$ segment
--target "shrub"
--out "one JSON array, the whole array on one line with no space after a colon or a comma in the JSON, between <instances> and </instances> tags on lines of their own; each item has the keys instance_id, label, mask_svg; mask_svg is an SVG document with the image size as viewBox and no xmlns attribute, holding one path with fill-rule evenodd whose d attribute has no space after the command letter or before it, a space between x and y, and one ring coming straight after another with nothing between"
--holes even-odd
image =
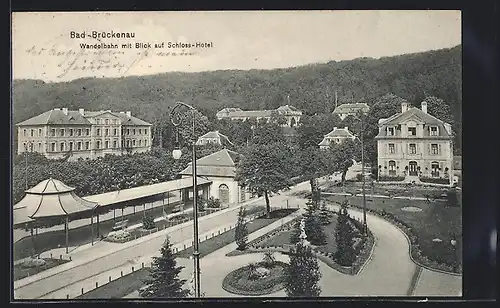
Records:
<instances>
[{"instance_id":1,"label":"shrub","mask_svg":"<svg viewBox=\"0 0 500 308\"><path fill-rule=\"evenodd\" d=\"M247 247L248 233L247 224L245 220L246 215L244 207L240 207L238 215L238 218L235 230L235 240L239 250L243 250Z\"/></svg>"},{"instance_id":2,"label":"shrub","mask_svg":"<svg viewBox=\"0 0 500 308\"><path fill-rule=\"evenodd\" d=\"M420 176L420 181L428 183L441 184L449 184L449 179L441 178L422 177L421 178Z\"/></svg>"},{"instance_id":3,"label":"shrub","mask_svg":"<svg viewBox=\"0 0 500 308\"><path fill-rule=\"evenodd\" d=\"M144 216L142 220L142 224L144 229L146 230L150 230L155 228L155 225L154 218L150 216Z\"/></svg>"},{"instance_id":4,"label":"shrub","mask_svg":"<svg viewBox=\"0 0 500 308\"><path fill-rule=\"evenodd\" d=\"M128 231L122 230L121 230L107 236L106 240L112 242L122 243L131 239L131 235Z\"/></svg>"},{"instance_id":5,"label":"shrub","mask_svg":"<svg viewBox=\"0 0 500 308\"><path fill-rule=\"evenodd\" d=\"M212 197L210 197L206 202L206 206L209 208L220 208L221 206L221 204L220 199Z\"/></svg>"},{"instance_id":6,"label":"shrub","mask_svg":"<svg viewBox=\"0 0 500 308\"><path fill-rule=\"evenodd\" d=\"M33 268L42 266L46 264L46 262L44 259L32 258L27 258L22 262L21 266L25 268Z\"/></svg>"},{"instance_id":7,"label":"shrub","mask_svg":"<svg viewBox=\"0 0 500 308\"><path fill-rule=\"evenodd\" d=\"M273 253L274 252L268 251L264 253L264 257L262 263L264 267L269 268L273 266L276 260Z\"/></svg>"},{"instance_id":8,"label":"shrub","mask_svg":"<svg viewBox=\"0 0 500 308\"><path fill-rule=\"evenodd\" d=\"M383 181L402 181L406 178L403 176L390 176L380 175L378 179L378 181L382 182Z\"/></svg>"},{"instance_id":9,"label":"shrub","mask_svg":"<svg viewBox=\"0 0 500 308\"><path fill-rule=\"evenodd\" d=\"M198 211L202 212L205 211L206 204L206 200L200 196L198 196L197 201L197 203Z\"/></svg>"}]
</instances>

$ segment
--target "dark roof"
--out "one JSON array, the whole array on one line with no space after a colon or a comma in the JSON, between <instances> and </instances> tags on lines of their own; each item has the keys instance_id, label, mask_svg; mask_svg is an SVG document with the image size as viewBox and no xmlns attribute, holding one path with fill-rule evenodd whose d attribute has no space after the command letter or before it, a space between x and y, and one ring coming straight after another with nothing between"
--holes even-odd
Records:
<instances>
[{"instance_id":1,"label":"dark roof","mask_svg":"<svg viewBox=\"0 0 500 308\"><path fill-rule=\"evenodd\" d=\"M120 118L123 125L135 125L150 126L153 125L133 116L129 117L124 113L105 111L85 111L83 116L79 111L68 110L66 115L62 109L53 109L31 118L17 124L19 126L42 125L58 124L69 125L91 125L91 122L86 118L96 116L105 113L109 113Z\"/></svg>"},{"instance_id":2,"label":"dark roof","mask_svg":"<svg viewBox=\"0 0 500 308\"><path fill-rule=\"evenodd\" d=\"M227 143L229 143L231 146L232 144L232 143L227 136L226 136L218 131L211 131L199 137L199 139L208 138L219 138L222 144Z\"/></svg>"},{"instance_id":3,"label":"dark roof","mask_svg":"<svg viewBox=\"0 0 500 308\"><path fill-rule=\"evenodd\" d=\"M234 177L236 173L236 165L241 155L239 153L225 149L196 160L197 164L197 176L215 176L230 177ZM192 175L192 167L191 163L188 167L179 173L181 175Z\"/></svg>"},{"instance_id":4,"label":"dark roof","mask_svg":"<svg viewBox=\"0 0 500 308\"><path fill-rule=\"evenodd\" d=\"M89 121L77 111L68 111L68 115L64 113L63 110L59 110L53 109L31 118L17 124L18 126L41 125L59 124L80 125L91 125L90 121Z\"/></svg>"},{"instance_id":5,"label":"dark roof","mask_svg":"<svg viewBox=\"0 0 500 308\"><path fill-rule=\"evenodd\" d=\"M332 137L330 138L339 137L354 137L354 135L349 131L347 127L345 128L340 128L334 127L334 129L326 135L324 136L325 138Z\"/></svg>"},{"instance_id":6,"label":"dark roof","mask_svg":"<svg viewBox=\"0 0 500 308\"><path fill-rule=\"evenodd\" d=\"M254 110L244 111L238 108L226 108L222 110L217 113L218 115L222 115L222 113L227 113L227 117L271 117L274 111L284 115L298 113L303 114L300 110L293 106L287 105L283 105L285 106L281 106L274 110ZM235 110L228 110L233 109Z\"/></svg>"},{"instance_id":7,"label":"dark roof","mask_svg":"<svg viewBox=\"0 0 500 308\"><path fill-rule=\"evenodd\" d=\"M346 103L340 105L336 107L333 113L338 114L354 113L358 112L358 110L365 112L365 113L369 111L369 106L365 103Z\"/></svg>"},{"instance_id":8,"label":"dark roof","mask_svg":"<svg viewBox=\"0 0 500 308\"><path fill-rule=\"evenodd\" d=\"M418 121L423 122L427 126L433 125L438 126L439 130L439 135L435 137L451 137L446 128L449 124L436 118L436 117L424 112L420 108L410 107L406 112L402 113L397 113L386 119L379 119L379 127L385 127L393 125L397 125L403 122L412 118ZM379 133L376 138L381 137L386 137L387 132L383 128ZM429 135L426 129L424 132L426 134L425 137L434 137Z\"/></svg>"}]
</instances>

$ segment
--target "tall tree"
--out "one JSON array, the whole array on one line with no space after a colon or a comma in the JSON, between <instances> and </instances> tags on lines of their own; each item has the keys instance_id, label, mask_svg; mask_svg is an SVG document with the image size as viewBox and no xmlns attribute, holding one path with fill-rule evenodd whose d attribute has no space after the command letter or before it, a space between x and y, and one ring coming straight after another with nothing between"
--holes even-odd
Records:
<instances>
[{"instance_id":1,"label":"tall tree","mask_svg":"<svg viewBox=\"0 0 500 308\"><path fill-rule=\"evenodd\" d=\"M235 239L237 246L239 250L243 250L246 248L248 237L248 233L247 224L245 220L246 214L245 209L244 207L240 207L238 215L238 218L237 223L235 229Z\"/></svg>"},{"instance_id":2,"label":"tall tree","mask_svg":"<svg viewBox=\"0 0 500 308\"><path fill-rule=\"evenodd\" d=\"M311 200L308 204L307 210L305 214L305 231L308 241L312 244L318 246L326 244L326 236L324 232L323 228L318 216L318 210Z\"/></svg>"},{"instance_id":3,"label":"tall tree","mask_svg":"<svg viewBox=\"0 0 500 308\"><path fill-rule=\"evenodd\" d=\"M180 124L177 128L173 130L174 134L178 132L179 136L179 141L181 145L191 145L202 135L206 133L210 130L211 125L207 117L198 111L194 111L195 117L195 136L193 136L193 111L189 110L181 110L182 107L179 107L173 115L175 122Z\"/></svg>"},{"instance_id":4,"label":"tall tree","mask_svg":"<svg viewBox=\"0 0 500 308\"><path fill-rule=\"evenodd\" d=\"M353 246L354 242L354 231L350 223L348 214L347 209L347 201L344 201L341 205L338 215L337 220L337 224L335 230L335 237L337 245L337 249L335 253L335 256L337 263L343 266L351 266L355 259L355 254Z\"/></svg>"},{"instance_id":5,"label":"tall tree","mask_svg":"<svg viewBox=\"0 0 500 308\"><path fill-rule=\"evenodd\" d=\"M290 261L289 265L286 270L285 286L285 290L288 297L318 297L321 293L321 289L318 284L321 277L318 262L312 251L311 247L305 246L300 242L293 248L292 248L289 255Z\"/></svg>"},{"instance_id":6,"label":"tall tree","mask_svg":"<svg viewBox=\"0 0 500 308\"><path fill-rule=\"evenodd\" d=\"M161 256L157 257L153 257L153 263L150 272L150 278L146 279L145 284L146 282L147 287L141 290L140 293L141 297L150 298L172 298L187 297L191 291L182 288L186 281L179 279L178 275L184 267L182 266L177 266L175 258L172 252L172 246L168 238L167 238L161 249Z\"/></svg>"},{"instance_id":7,"label":"tall tree","mask_svg":"<svg viewBox=\"0 0 500 308\"><path fill-rule=\"evenodd\" d=\"M287 189L292 185L290 173L292 164L290 151L288 147L282 144L276 143L270 144L262 144L250 146L244 154L237 167L236 177L237 181L247 186L249 190L260 195L264 195L266 202L267 217L270 217L270 207L269 194L278 192Z\"/></svg>"},{"instance_id":8,"label":"tall tree","mask_svg":"<svg viewBox=\"0 0 500 308\"><path fill-rule=\"evenodd\" d=\"M254 131L252 143L255 144L264 144L281 143L285 143L285 138L281 127L278 123L274 122L266 122L268 123L258 124Z\"/></svg>"},{"instance_id":9,"label":"tall tree","mask_svg":"<svg viewBox=\"0 0 500 308\"><path fill-rule=\"evenodd\" d=\"M346 177L347 172L349 168L353 165L353 160L360 161L361 148L360 144L357 140L355 141L349 139L345 139L342 143L338 144L331 143L330 147L326 153L328 160L329 165L327 168L331 171L342 171L342 184L344 184Z\"/></svg>"},{"instance_id":10,"label":"tall tree","mask_svg":"<svg viewBox=\"0 0 500 308\"><path fill-rule=\"evenodd\" d=\"M325 164L325 160L323 157L324 153L316 145L300 150L299 151L298 155L294 156L299 160L295 163L299 170L299 174L305 179L309 181L311 188L311 193L314 193L317 189L317 178L325 174L326 174Z\"/></svg>"},{"instance_id":11,"label":"tall tree","mask_svg":"<svg viewBox=\"0 0 500 308\"><path fill-rule=\"evenodd\" d=\"M424 100L427 104L427 112L431 115L453 126L455 123L452 111L449 105L447 104L441 99L434 96L427 96Z\"/></svg>"}]
</instances>

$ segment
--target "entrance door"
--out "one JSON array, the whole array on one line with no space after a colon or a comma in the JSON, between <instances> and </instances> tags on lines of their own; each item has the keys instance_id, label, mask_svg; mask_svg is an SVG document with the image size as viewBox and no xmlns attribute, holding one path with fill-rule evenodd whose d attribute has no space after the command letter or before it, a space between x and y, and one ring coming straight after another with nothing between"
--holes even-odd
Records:
<instances>
[{"instance_id":1,"label":"entrance door","mask_svg":"<svg viewBox=\"0 0 500 308\"><path fill-rule=\"evenodd\" d=\"M412 176L416 176L418 175L417 170L417 162L413 161L412 161L410 162L409 163L409 175Z\"/></svg>"},{"instance_id":2,"label":"entrance door","mask_svg":"<svg viewBox=\"0 0 500 308\"><path fill-rule=\"evenodd\" d=\"M222 183L219 187L219 198L222 204L228 204L229 202L229 189L227 185L223 184Z\"/></svg>"}]
</instances>

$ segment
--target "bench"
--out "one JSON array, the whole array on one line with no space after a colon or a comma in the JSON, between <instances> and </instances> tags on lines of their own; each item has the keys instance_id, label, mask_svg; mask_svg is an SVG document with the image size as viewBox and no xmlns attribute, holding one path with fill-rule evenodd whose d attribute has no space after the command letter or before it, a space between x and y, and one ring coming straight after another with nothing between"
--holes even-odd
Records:
<instances>
[{"instance_id":1,"label":"bench","mask_svg":"<svg viewBox=\"0 0 500 308\"><path fill-rule=\"evenodd\" d=\"M127 225L128 224L128 220L126 219L127 220L123 220L116 222L115 223L115 224L112 229L112 231L116 231L124 229Z\"/></svg>"}]
</instances>

